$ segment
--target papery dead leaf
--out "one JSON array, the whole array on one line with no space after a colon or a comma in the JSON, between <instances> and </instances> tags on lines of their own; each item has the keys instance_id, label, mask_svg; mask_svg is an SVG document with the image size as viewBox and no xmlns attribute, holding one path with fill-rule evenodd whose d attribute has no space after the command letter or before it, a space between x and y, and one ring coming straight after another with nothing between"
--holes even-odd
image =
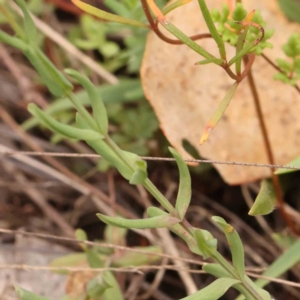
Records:
<instances>
[{"instance_id":1,"label":"papery dead leaf","mask_svg":"<svg viewBox=\"0 0 300 300\"><path fill-rule=\"evenodd\" d=\"M198 150L202 157L214 160L219 160L264 163L268 163L266 153L247 78L240 84L224 116L212 133L210 138L203 147L198 145L199 139L207 123L217 108L220 102L234 81L227 76L222 68L214 65L194 65L202 58L184 45L176 46L165 43L151 33L148 38L141 74L145 94L153 107L160 122L161 127L172 146L176 148L184 158L192 158L183 148L183 140L187 140ZM262 57L257 57L252 68L254 74L262 104L263 112L277 164L284 164L294 159L300 152L300 122L298 117L300 109L300 96L294 88L273 80L273 76L277 71L267 64ZM267 23L267 27L276 30L270 41L274 44L274 49L269 49L264 52L273 62L277 58L284 57L281 47L292 33L300 31L299 25L288 22L280 11L276 1L262 0L244 0L243 3L249 12L254 9L261 10L263 17ZM189 35L208 32L196 0L172 12L167 16L167 20L173 23L185 33ZM270 171L266 168L262 168L220 165L215 165L225 181L231 184L239 184L269 177ZM218 48L212 39L205 39L197 42L218 57ZM221 8L222 1L218 0L206 1L210 8ZM234 49L228 46L227 51L229 60L234 54Z\"/></svg>"}]
</instances>

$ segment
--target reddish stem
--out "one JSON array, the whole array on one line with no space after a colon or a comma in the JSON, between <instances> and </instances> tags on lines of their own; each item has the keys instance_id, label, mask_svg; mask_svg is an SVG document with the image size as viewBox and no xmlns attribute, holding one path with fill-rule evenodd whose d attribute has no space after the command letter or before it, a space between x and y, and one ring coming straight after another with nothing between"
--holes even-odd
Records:
<instances>
[{"instance_id":1,"label":"reddish stem","mask_svg":"<svg viewBox=\"0 0 300 300\"><path fill-rule=\"evenodd\" d=\"M273 165L275 164L275 161L268 133L264 119L260 103L260 100L255 81L251 69L248 69L248 80L253 97L254 102L256 111L258 117L261 130L266 151L267 152L268 162ZM278 207L284 220L288 226L294 234L300 235L300 230L296 227L294 223L289 217L285 210L284 204L283 194L278 175L274 174L274 172L271 168L271 175L277 199ZM248 58L244 57L245 64L248 64Z\"/></svg>"},{"instance_id":2,"label":"reddish stem","mask_svg":"<svg viewBox=\"0 0 300 300\"><path fill-rule=\"evenodd\" d=\"M170 44L177 45L182 45L183 43L182 41L174 39L169 38L162 33L159 29L158 27L158 23L154 21L153 17L152 16L146 0L141 0L142 7L144 11L148 21L150 25L150 29L152 29L159 38L164 41ZM202 39L205 38L211 38L211 34L209 33L203 33L205 34L200 34L194 35L190 37L189 38L195 41L196 40Z\"/></svg>"},{"instance_id":3,"label":"reddish stem","mask_svg":"<svg viewBox=\"0 0 300 300\"><path fill-rule=\"evenodd\" d=\"M79 16L83 14L83 11L81 10L73 4L68 2L66 2L62 0L46 0L46 2L52 3L57 7L66 12L70 13L74 15Z\"/></svg>"}]
</instances>

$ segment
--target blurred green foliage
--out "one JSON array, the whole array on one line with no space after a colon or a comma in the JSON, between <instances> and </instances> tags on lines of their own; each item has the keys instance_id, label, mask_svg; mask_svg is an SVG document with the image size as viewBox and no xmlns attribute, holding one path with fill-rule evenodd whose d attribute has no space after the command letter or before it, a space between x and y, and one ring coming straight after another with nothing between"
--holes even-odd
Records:
<instances>
[{"instance_id":1,"label":"blurred green foliage","mask_svg":"<svg viewBox=\"0 0 300 300\"><path fill-rule=\"evenodd\" d=\"M230 43L231 45L236 46L238 41L240 29L241 30L243 25L236 23L244 21L247 15L247 11L246 11L241 3L238 3L233 11L230 19L230 11L228 5L224 3L221 11L215 8L210 12L214 22L218 23L218 32L222 34L223 40ZM260 55L265 48L272 48L272 44L266 41L271 38L274 33L274 29L266 29L264 37L262 41L252 50L256 55ZM246 38L246 40L248 43L252 42L260 37L261 33L257 27L249 26ZM267 25L263 19L259 10L256 10L252 18L251 22L258 24L264 28Z\"/></svg>"},{"instance_id":2,"label":"blurred green foliage","mask_svg":"<svg viewBox=\"0 0 300 300\"><path fill-rule=\"evenodd\" d=\"M276 61L282 72L275 74L274 78L288 84L295 85L300 78L300 35L296 33L295 33L288 39L287 43L282 46L282 48L284 52L287 57L287 59L277 59Z\"/></svg>"}]
</instances>

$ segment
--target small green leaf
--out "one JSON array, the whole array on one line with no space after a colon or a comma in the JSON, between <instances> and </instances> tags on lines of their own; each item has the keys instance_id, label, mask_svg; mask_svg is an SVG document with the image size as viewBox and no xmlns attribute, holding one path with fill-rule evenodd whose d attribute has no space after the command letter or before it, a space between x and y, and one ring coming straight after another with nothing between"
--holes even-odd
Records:
<instances>
[{"instance_id":1,"label":"small green leaf","mask_svg":"<svg viewBox=\"0 0 300 300\"><path fill-rule=\"evenodd\" d=\"M75 234L76 239L80 241L84 241L88 240L88 239L87 235L85 231L81 229L76 229Z\"/></svg>"},{"instance_id":2,"label":"small green leaf","mask_svg":"<svg viewBox=\"0 0 300 300\"><path fill-rule=\"evenodd\" d=\"M226 52L224 43L221 36L220 35L216 28L209 11L207 6L205 0L198 0L201 10L202 14L210 33L211 33L212 37L215 41L216 42L219 49L219 52L222 59L226 60Z\"/></svg>"},{"instance_id":3,"label":"small green leaf","mask_svg":"<svg viewBox=\"0 0 300 300\"><path fill-rule=\"evenodd\" d=\"M134 220L117 217L112 217L108 216L98 213L97 216L100 220L109 225L123 228L134 229L138 229L159 228L168 228L175 224L179 223L180 221L179 219L172 217L169 215L159 216L151 218L142 219L138 219Z\"/></svg>"},{"instance_id":4,"label":"small green leaf","mask_svg":"<svg viewBox=\"0 0 300 300\"><path fill-rule=\"evenodd\" d=\"M275 173L277 175L287 174L288 173L295 172L298 170L279 168L281 169L276 170ZM300 169L300 156L298 156L298 157L286 165L288 166L295 167L299 167Z\"/></svg>"},{"instance_id":5,"label":"small green leaf","mask_svg":"<svg viewBox=\"0 0 300 300\"><path fill-rule=\"evenodd\" d=\"M217 239L214 238L211 233L205 230L197 229L195 229L194 232L194 236L197 243L199 249L203 254L204 259L206 259L212 256L217 250Z\"/></svg>"},{"instance_id":6,"label":"small green leaf","mask_svg":"<svg viewBox=\"0 0 300 300\"><path fill-rule=\"evenodd\" d=\"M105 280L105 276L102 275L104 274L101 274L99 275L88 282L87 287L87 293L91 298L96 299L100 299L100 298L107 289L113 287Z\"/></svg>"},{"instance_id":7,"label":"small green leaf","mask_svg":"<svg viewBox=\"0 0 300 300\"><path fill-rule=\"evenodd\" d=\"M245 275L244 248L242 242L238 234L235 229L222 218L220 217L215 216L211 218L214 222L218 224L221 229L224 233L231 250L233 266L238 273L240 277L241 280L243 280Z\"/></svg>"},{"instance_id":8,"label":"small green leaf","mask_svg":"<svg viewBox=\"0 0 300 300\"><path fill-rule=\"evenodd\" d=\"M229 288L236 284L240 283L241 281L235 279L229 278L219 278L212 283L206 287L195 293L187 297L180 299L183 300L216 300L218 299L226 293Z\"/></svg>"},{"instance_id":9,"label":"small green leaf","mask_svg":"<svg viewBox=\"0 0 300 300\"><path fill-rule=\"evenodd\" d=\"M86 248L85 252L88 263L91 268L102 268L104 267L104 263L101 259L98 253L97 253L95 249L90 249Z\"/></svg>"},{"instance_id":10,"label":"small green leaf","mask_svg":"<svg viewBox=\"0 0 300 300\"><path fill-rule=\"evenodd\" d=\"M276 62L280 69L286 73L288 73L292 71L292 64L284 59L276 59Z\"/></svg>"},{"instance_id":11,"label":"small green leaf","mask_svg":"<svg viewBox=\"0 0 300 300\"><path fill-rule=\"evenodd\" d=\"M225 62L221 59L214 58L211 58L207 59L197 62L196 65L204 65L212 63L214 63L218 65L221 65Z\"/></svg>"},{"instance_id":12,"label":"small green leaf","mask_svg":"<svg viewBox=\"0 0 300 300\"><path fill-rule=\"evenodd\" d=\"M28 105L28 111L33 115L38 118L41 123L53 131L62 135L68 138L83 140L87 141L92 140L97 140L105 138L101 135L101 134L91 130L87 129L83 129L75 128L69 125L63 124L55 120L55 119L48 115L37 107L36 105L32 103Z\"/></svg>"},{"instance_id":13,"label":"small green leaf","mask_svg":"<svg viewBox=\"0 0 300 300\"><path fill-rule=\"evenodd\" d=\"M247 12L244 8L242 4L243 3L237 3L235 8L232 14L232 16L233 20L238 21L242 21L246 18L247 14Z\"/></svg>"},{"instance_id":14,"label":"small green leaf","mask_svg":"<svg viewBox=\"0 0 300 300\"><path fill-rule=\"evenodd\" d=\"M189 170L186 163L181 156L178 151L170 147L169 146L169 150L176 161L179 169L180 179L179 188L175 207L181 220L183 220L186 212L189 206L191 198L191 180Z\"/></svg>"},{"instance_id":15,"label":"small green leaf","mask_svg":"<svg viewBox=\"0 0 300 300\"><path fill-rule=\"evenodd\" d=\"M176 224L172 226L168 229L170 230L177 235L183 240L185 241L192 252L198 255L203 255L203 254L198 247L194 237L187 232L180 224ZM154 217L159 216L168 215L166 212L156 207L150 207L147 209L147 213L149 217Z\"/></svg>"},{"instance_id":16,"label":"small green leaf","mask_svg":"<svg viewBox=\"0 0 300 300\"><path fill-rule=\"evenodd\" d=\"M103 275L106 281L111 287L111 288L106 289L102 297L103 297L103 300L124 300L122 293L122 292L116 279L112 272L105 272Z\"/></svg>"},{"instance_id":17,"label":"small green leaf","mask_svg":"<svg viewBox=\"0 0 300 300\"><path fill-rule=\"evenodd\" d=\"M292 57L292 58L297 56L300 55L300 35L297 33L293 33L288 40L288 42L282 46L282 48L285 53L288 57Z\"/></svg>"},{"instance_id":18,"label":"small green leaf","mask_svg":"<svg viewBox=\"0 0 300 300\"><path fill-rule=\"evenodd\" d=\"M131 176L129 180L129 183L134 185L138 184L142 184L146 180L148 176L147 171L147 163L134 153L129 152L125 151L122 151L123 154L126 158L128 162L134 169L135 170Z\"/></svg>"},{"instance_id":19,"label":"small green leaf","mask_svg":"<svg viewBox=\"0 0 300 300\"><path fill-rule=\"evenodd\" d=\"M37 295L33 293L21 288L22 287L15 286L16 293L17 293L21 300L51 300L50 298L42 296Z\"/></svg>"},{"instance_id":20,"label":"small green leaf","mask_svg":"<svg viewBox=\"0 0 300 300\"><path fill-rule=\"evenodd\" d=\"M265 215L270 213L274 210L276 203L276 195L273 184L270 180L263 180L261 184L261 187L258 195L256 198L254 203L249 212L249 215L255 216L256 215Z\"/></svg>"},{"instance_id":21,"label":"small green leaf","mask_svg":"<svg viewBox=\"0 0 300 300\"><path fill-rule=\"evenodd\" d=\"M106 109L100 96L99 93L95 87L90 81L89 79L78 72L74 70L68 69L65 70L66 73L74 78L84 87L88 94L91 104L93 111L94 120L95 120L97 124L101 134L106 135L107 135L108 131L108 119L106 111Z\"/></svg>"},{"instance_id":22,"label":"small green leaf","mask_svg":"<svg viewBox=\"0 0 300 300\"><path fill-rule=\"evenodd\" d=\"M75 238L79 241L84 241L88 240L88 239L87 235L85 231L81 229L76 229L75 234ZM85 244L80 244L80 245L84 250L88 248L87 247Z\"/></svg>"},{"instance_id":23,"label":"small green leaf","mask_svg":"<svg viewBox=\"0 0 300 300\"><path fill-rule=\"evenodd\" d=\"M51 267L59 267L57 268L72 267L77 266L87 262L86 255L85 253L72 253L54 259L50 264ZM60 271L55 271L55 273L66 275L70 273L71 272L66 270L62 270Z\"/></svg>"}]
</instances>

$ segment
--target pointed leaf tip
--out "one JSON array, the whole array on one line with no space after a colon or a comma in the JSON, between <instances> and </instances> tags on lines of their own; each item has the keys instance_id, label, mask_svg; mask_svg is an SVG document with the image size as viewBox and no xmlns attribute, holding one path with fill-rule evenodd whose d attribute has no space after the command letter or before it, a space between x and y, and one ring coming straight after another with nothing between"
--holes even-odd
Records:
<instances>
[{"instance_id":1,"label":"pointed leaf tip","mask_svg":"<svg viewBox=\"0 0 300 300\"><path fill-rule=\"evenodd\" d=\"M248 214L253 216L260 215L265 215L271 213L274 209L276 205L276 201L277 201L275 190L273 184L270 180L263 180L261 184L261 187L259 193L256 198L255 201Z\"/></svg>"}]
</instances>

